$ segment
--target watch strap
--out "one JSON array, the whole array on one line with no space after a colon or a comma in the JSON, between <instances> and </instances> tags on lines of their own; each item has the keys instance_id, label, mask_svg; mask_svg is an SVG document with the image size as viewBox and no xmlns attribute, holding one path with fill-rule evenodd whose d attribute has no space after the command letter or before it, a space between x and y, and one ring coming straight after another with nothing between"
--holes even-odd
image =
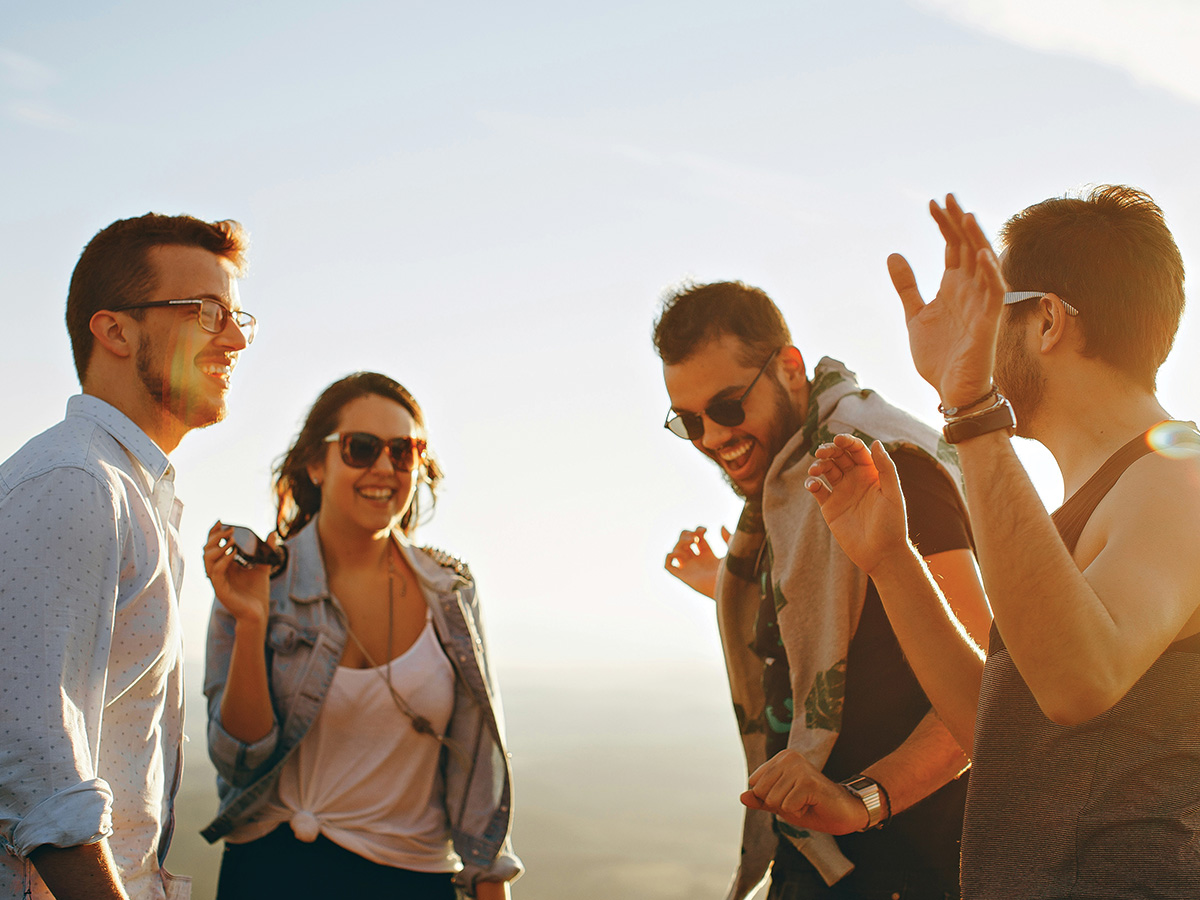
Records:
<instances>
[{"instance_id":1,"label":"watch strap","mask_svg":"<svg viewBox=\"0 0 1200 900\"><path fill-rule=\"evenodd\" d=\"M1010 437L1016 424L1015 414L1008 400L1001 395L997 395L997 401L992 407L980 413L957 419L947 422L943 429L943 436L948 443L955 444L987 433L1008 428Z\"/></svg>"},{"instance_id":2,"label":"watch strap","mask_svg":"<svg viewBox=\"0 0 1200 900\"><path fill-rule=\"evenodd\" d=\"M890 818L890 801L886 813L884 805L886 794L880 784L870 777L863 775L858 775L839 782L846 790L861 801L867 809L868 815L868 822L863 831L869 830L880 827Z\"/></svg>"}]
</instances>

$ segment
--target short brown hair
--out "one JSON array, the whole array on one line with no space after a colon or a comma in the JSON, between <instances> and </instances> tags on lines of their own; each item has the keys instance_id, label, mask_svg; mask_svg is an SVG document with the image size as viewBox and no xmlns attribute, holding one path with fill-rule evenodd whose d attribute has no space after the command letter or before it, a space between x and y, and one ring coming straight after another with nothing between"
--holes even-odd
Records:
<instances>
[{"instance_id":1,"label":"short brown hair","mask_svg":"<svg viewBox=\"0 0 1200 900\"><path fill-rule=\"evenodd\" d=\"M671 291L663 298L661 313L654 326L653 339L657 353L666 365L677 364L711 341L727 334L737 337L745 348L745 365L758 366L772 352L793 342L790 333L781 313L764 291L737 281L697 285L689 283Z\"/></svg>"},{"instance_id":2,"label":"short brown hair","mask_svg":"<svg viewBox=\"0 0 1200 900\"><path fill-rule=\"evenodd\" d=\"M1006 222L1000 233L1004 250L1002 270L1011 291L1051 291L1078 309L1086 355L1104 360L1142 386L1154 390L1156 372L1170 352L1184 307L1184 268L1180 252L1167 226L1162 212L1147 193L1124 185L1101 185L1081 197L1052 198L1029 207Z\"/></svg>"},{"instance_id":3,"label":"short brown hair","mask_svg":"<svg viewBox=\"0 0 1200 900\"><path fill-rule=\"evenodd\" d=\"M96 312L145 301L154 288L155 272L149 258L149 249L169 245L200 247L230 261L239 277L245 270L245 254L248 238L242 226L232 219L209 223L187 215L169 216L149 213L139 217L116 221L95 235L84 249L72 275L66 307L66 322L71 341L75 365L80 381L84 379L94 343L89 324Z\"/></svg>"}]
</instances>

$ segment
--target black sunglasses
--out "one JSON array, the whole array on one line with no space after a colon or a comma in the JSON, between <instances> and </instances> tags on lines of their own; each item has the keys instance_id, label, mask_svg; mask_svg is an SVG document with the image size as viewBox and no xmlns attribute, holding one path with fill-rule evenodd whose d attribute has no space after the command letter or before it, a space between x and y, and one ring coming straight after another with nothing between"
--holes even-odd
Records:
<instances>
[{"instance_id":1,"label":"black sunglasses","mask_svg":"<svg viewBox=\"0 0 1200 900\"><path fill-rule=\"evenodd\" d=\"M730 427L742 424L745 418L744 402L763 373L782 348L778 348L772 352L742 395L736 399L725 399L716 401L706 408L703 414L719 425ZM693 441L699 440L703 435L705 429L701 413L670 411L663 426L681 438Z\"/></svg>"},{"instance_id":2,"label":"black sunglasses","mask_svg":"<svg viewBox=\"0 0 1200 900\"><path fill-rule=\"evenodd\" d=\"M341 457L346 465L353 468L369 468L374 464L385 448L393 465L397 471L413 471L418 461L424 460L427 445L425 440L407 436L394 438L386 440L376 435L366 432L332 433L324 438L325 443L338 443Z\"/></svg>"}]
</instances>

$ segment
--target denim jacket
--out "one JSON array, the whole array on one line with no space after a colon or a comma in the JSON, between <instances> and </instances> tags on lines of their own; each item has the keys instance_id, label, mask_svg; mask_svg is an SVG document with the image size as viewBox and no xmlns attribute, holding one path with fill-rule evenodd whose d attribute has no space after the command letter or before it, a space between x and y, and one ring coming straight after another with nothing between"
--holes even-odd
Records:
<instances>
[{"instance_id":1,"label":"denim jacket","mask_svg":"<svg viewBox=\"0 0 1200 900\"><path fill-rule=\"evenodd\" d=\"M288 540L289 558L286 570L271 581L266 654L275 721L268 736L248 745L223 730L219 713L233 647L234 619L215 601L208 634L205 686L209 714L208 751L217 769L220 804L217 818L201 832L212 843L249 819L267 801L285 763L314 722L330 686L348 638L344 611L329 591L315 519ZM473 895L475 880L513 881L524 869L511 847L511 768L505 747L503 717L497 685L488 667L474 583L465 566L442 552L414 547L397 531L395 541L417 577L428 601L436 634L456 674L454 707L447 735L465 754L443 752L445 799L454 847L465 867L455 878L460 888Z\"/></svg>"}]
</instances>

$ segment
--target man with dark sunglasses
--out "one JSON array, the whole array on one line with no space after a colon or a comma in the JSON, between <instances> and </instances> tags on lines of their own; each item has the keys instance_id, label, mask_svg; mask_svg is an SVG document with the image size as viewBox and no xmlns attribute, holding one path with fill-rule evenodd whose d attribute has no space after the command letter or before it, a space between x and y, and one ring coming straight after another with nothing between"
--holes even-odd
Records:
<instances>
[{"instance_id":1,"label":"man with dark sunglasses","mask_svg":"<svg viewBox=\"0 0 1200 900\"><path fill-rule=\"evenodd\" d=\"M746 504L724 560L718 563L701 530L685 531L665 563L668 571L715 600L750 777L741 864L728 893L731 900L747 897L772 867L770 899L902 896L911 900L944 900L958 893L958 849L965 792L965 756L935 715L899 650L873 585L838 548L804 482L815 450L840 429L871 435L898 449L910 519L925 554L966 626L982 640L990 620L974 567L954 457L935 432L858 385L852 373L833 359L820 360L811 380L779 310L765 293L737 281L685 287L667 297L653 335L671 404L665 427L711 458ZM763 811L772 802L788 821Z\"/></svg>"},{"instance_id":2,"label":"man with dark sunglasses","mask_svg":"<svg viewBox=\"0 0 1200 900\"><path fill-rule=\"evenodd\" d=\"M174 824L173 801L181 773L183 665L177 595L183 578L178 532L181 509L168 456L189 431L222 419L234 364L255 335L256 319L240 308L237 281L244 268L245 234L237 223L150 214L114 223L89 241L73 271L65 313L82 392L68 401L65 419L29 442L0 466L0 681L0 838L8 852L0 855L0 898L187 898L188 884L162 869Z\"/></svg>"}]
</instances>

